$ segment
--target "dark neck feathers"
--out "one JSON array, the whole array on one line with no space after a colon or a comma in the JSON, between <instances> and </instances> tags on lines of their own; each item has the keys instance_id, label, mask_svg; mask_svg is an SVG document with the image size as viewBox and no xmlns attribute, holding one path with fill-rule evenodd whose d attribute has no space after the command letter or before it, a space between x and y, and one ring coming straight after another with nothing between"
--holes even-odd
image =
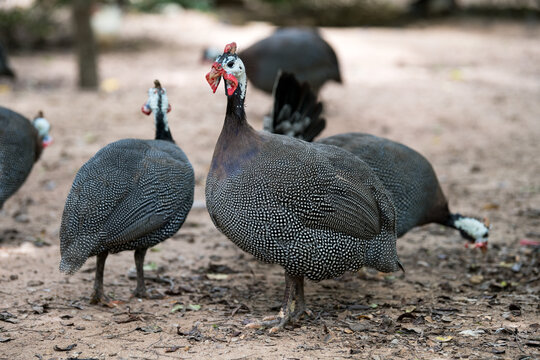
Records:
<instances>
[{"instance_id":1,"label":"dark neck feathers","mask_svg":"<svg viewBox=\"0 0 540 360\"><path fill-rule=\"evenodd\" d=\"M244 100L241 95L242 91L238 87L234 93L228 97L226 115L223 127L215 149L211 167L211 171L213 175L221 179L234 174L238 172L246 162L248 162L256 156L260 149L262 141L259 135L247 122L244 107Z\"/></svg>"},{"instance_id":2,"label":"dark neck feathers","mask_svg":"<svg viewBox=\"0 0 540 360\"><path fill-rule=\"evenodd\" d=\"M233 94L227 97L227 101L226 116L224 125L223 130L236 131L242 127L250 127L247 123L244 105L244 99L241 94L242 92L239 85Z\"/></svg>"},{"instance_id":3,"label":"dark neck feathers","mask_svg":"<svg viewBox=\"0 0 540 360\"><path fill-rule=\"evenodd\" d=\"M160 93L159 97L157 109L155 116L156 130L155 139L163 140L167 141L174 142L171 132L165 121L165 115L162 110L162 97Z\"/></svg>"}]
</instances>

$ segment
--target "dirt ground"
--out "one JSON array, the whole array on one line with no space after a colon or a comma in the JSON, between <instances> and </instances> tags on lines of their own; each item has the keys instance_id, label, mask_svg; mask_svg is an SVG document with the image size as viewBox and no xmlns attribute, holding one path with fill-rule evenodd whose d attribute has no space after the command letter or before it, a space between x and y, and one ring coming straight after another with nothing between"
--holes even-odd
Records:
<instances>
[{"instance_id":1,"label":"dirt ground","mask_svg":"<svg viewBox=\"0 0 540 360\"><path fill-rule=\"evenodd\" d=\"M382 274L368 270L306 286L306 300L314 315L277 334L243 328L246 323L277 312L285 283L281 267L260 263L238 249L214 228L204 207L204 181L224 116L226 99L221 92L213 95L204 78L210 66L199 61L204 46L236 41L240 49L269 33L272 27L259 23L239 27L226 25L209 16L187 11L174 15L127 15L116 47L104 51L99 62L104 89L97 93L76 90L74 57L66 51L13 55L12 64L20 77L16 84L0 82L0 103L30 117L42 108L53 126L54 144L46 150L23 187L6 203L0 215L0 359L313 359L317 358L398 359L540 359L540 272L538 248L520 245L521 240L540 241L540 25L463 21L398 29L356 28L322 30L339 55L345 84L328 84L321 92L328 122L324 135L361 130L400 141L420 151L432 162L454 212L489 218L492 226L488 253L465 249L459 233L433 224L415 229L398 240L398 251L407 273ZM60 221L65 199L77 169L105 144L126 137L153 138L153 120L142 115L139 110L155 77L168 89L172 110L169 121L174 137L189 157L196 171L196 203L181 231L147 254L147 285L160 299L141 300L129 297L135 285L133 254L127 252L109 257L105 269L105 291L119 301L116 307L91 306L88 301L94 279L95 259L90 259L77 274L69 278L58 272ZM248 86L247 111L249 122L259 129L272 98Z\"/></svg>"}]
</instances>

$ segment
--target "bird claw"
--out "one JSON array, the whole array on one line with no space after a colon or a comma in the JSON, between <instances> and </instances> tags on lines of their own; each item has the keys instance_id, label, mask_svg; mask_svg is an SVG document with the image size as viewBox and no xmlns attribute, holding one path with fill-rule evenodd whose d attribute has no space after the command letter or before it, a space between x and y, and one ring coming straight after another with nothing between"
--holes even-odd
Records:
<instances>
[{"instance_id":1,"label":"bird claw","mask_svg":"<svg viewBox=\"0 0 540 360\"><path fill-rule=\"evenodd\" d=\"M123 302L119 300L114 300L105 295L106 294L94 292L91 297L89 303L93 305L102 305L107 307L112 308L117 306Z\"/></svg>"},{"instance_id":2,"label":"bird claw","mask_svg":"<svg viewBox=\"0 0 540 360\"><path fill-rule=\"evenodd\" d=\"M245 325L246 328L253 329L258 329L270 327L280 323L282 318L278 318L280 317L273 315L275 316L267 316L262 319L262 321L256 321Z\"/></svg>"},{"instance_id":3,"label":"bird claw","mask_svg":"<svg viewBox=\"0 0 540 360\"><path fill-rule=\"evenodd\" d=\"M245 328L250 329L259 329L263 327L263 324L259 322L252 322L254 323L249 323L245 325Z\"/></svg>"},{"instance_id":4,"label":"bird claw","mask_svg":"<svg viewBox=\"0 0 540 360\"><path fill-rule=\"evenodd\" d=\"M279 326L272 327L269 331L269 333L274 334L280 331L283 327L278 325Z\"/></svg>"},{"instance_id":5,"label":"bird claw","mask_svg":"<svg viewBox=\"0 0 540 360\"><path fill-rule=\"evenodd\" d=\"M138 287L133 291L132 296L136 298L146 298L150 297L148 295L145 287L139 288L141 287Z\"/></svg>"},{"instance_id":6,"label":"bird claw","mask_svg":"<svg viewBox=\"0 0 540 360\"><path fill-rule=\"evenodd\" d=\"M296 322L305 315L306 315L309 317L313 317L313 312L310 310L306 308L302 309L300 309L292 314L291 321L292 322Z\"/></svg>"},{"instance_id":7,"label":"bird claw","mask_svg":"<svg viewBox=\"0 0 540 360\"><path fill-rule=\"evenodd\" d=\"M278 332L284 328L288 323L292 323L297 322L304 314L310 317L314 316L313 315L312 311L306 308L301 308L291 314L284 315L281 311L279 315L273 315L264 317L262 321L258 321L247 324L244 328L253 329L270 328L269 331L270 334L274 334Z\"/></svg>"}]
</instances>

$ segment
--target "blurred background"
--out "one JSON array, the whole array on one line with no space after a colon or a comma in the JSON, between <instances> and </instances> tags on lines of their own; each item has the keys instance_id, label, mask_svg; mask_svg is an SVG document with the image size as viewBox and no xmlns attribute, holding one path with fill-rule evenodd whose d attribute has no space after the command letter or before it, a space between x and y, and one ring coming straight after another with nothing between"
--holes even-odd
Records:
<instances>
[{"instance_id":1,"label":"blurred background","mask_svg":"<svg viewBox=\"0 0 540 360\"><path fill-rule=\"evenodd\" d=\"M10 359L59 356L51 349L61 341L77 343L81 356L157 358L158 342L182 345L188 358L210 358L227 349L229 358L258 357L271 349L282 358L321 357L335 358L336 354L378 354L385 358L467 358L537 358L538 339L527 345L524 337L537 338L540 285L540 0L114 0L0 0L0 104L32 119L41 109L51 124L54 143L45 149L23 186L4 205L0 213L0 308L19 316L17 325L4 323L12 338L1 327L4 355ZM224 118L226 99L221 88L214 95L205 79L213 56L234 40L240 52L273 34L279 26L315 27L335 53L341 81L328 81L318 89L327 124L321 136L354 131L370 133L406 144L423 154L432 164L453 211L490 220L492 226L487 254L465 250L459 233L432 224L411 231L398 240L398 250L407 274L351 274L339 280L307 285L308 300L320 319L277 338L250 332L243 341L244 306L259 318L281 297L283 275L280 267L260 263L240 250L215 229L204 207L205 179ZM191 161L196 177L195 204L179 234L150 250L145 261L183 287L161 303L157 300L134 301L111 311L87 305L95 262L92 258L72 279L59 274L59 229L65 200L78 169L104 145L123 138L154 138L154 121L139 112L155 79L167 89L172 111L167 115L173 137ZM257 71L248 70L246 109L249 124L260 130L274 102L268 88L256 82ZM133 266L132 252L124 252L107 261L105 284L120 299L128 299L134 283L126 271ZM131 314L129 306L148 321L158 323L164 332L141 336L133 332L131 343L97 334L129 333L142 322L119 324L110 313ZM283 51L262 56L259 60L296 62L317 57L309 49L287 57ZM234 268L225 281L204 277L217 262ZM207 340L196 343L179 334L199 325ZM197 305L197 311L172 313L169 306L174 302ZM458 330L485 328L482 337L463 337ZM69 311L80 311L72 320L70 329L58 319ZM406 305L420 315L414 324L402 314ZM368 327L343 328L343 319ZM444 309L442 317L433 310Z\"/></svg>"},{"instance_id":2,"label":"blurred background","mask_svg":"<svg viewBox=\"0 0 540 360\"><path fill-rule=\"evenodd\" d=\"M436 24L452 22L457 26L465 19L478 22L487 28L497 22L516 22L535 27L540 19L540 1L536 0L290 0L92 0L78 1L56 0L3 0L0 4L0 41L6 54L13 56L39 51L74 51L79 54L79 83L82 87L94 88L98 85L97 58L101 52L128 46L142 46L143 39L132 39L128 44L121 36L127 25L125 17L134 14L159 14L165 17L173 18L184 10L197 11L225 24L244 25L251 22L263 22L278 26L372 27L390 27L427 26ZM18 68L15 60L13 67Z\"/></svg>"}]
</instances>

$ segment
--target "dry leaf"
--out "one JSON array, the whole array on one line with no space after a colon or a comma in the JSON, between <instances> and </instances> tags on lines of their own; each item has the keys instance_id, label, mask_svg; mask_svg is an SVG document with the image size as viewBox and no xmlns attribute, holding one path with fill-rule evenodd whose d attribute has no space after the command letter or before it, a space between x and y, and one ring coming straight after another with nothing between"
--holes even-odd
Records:
<instances>
[{"instance_id":1,"label":"dry leaf","mask_svg":"<svg viewBox=\"0 0 540 360\"><path fill-rule=\"evenodd\" d=\"M209 273L205 276L210 280L224 280L228 279L229 276L226 274L221 274Z\"/></svg>"},{"instance_id":2,"label":"dry leaf","mask_svg":"<svg viewBox=\"0 0 540 360\"><path fill-rule=\"evenodd\" d=\"M436 341L441 342L448 342L452 340L454 338L451 336L439 336L435 338Z\"/></svg>"}]
</instances>

